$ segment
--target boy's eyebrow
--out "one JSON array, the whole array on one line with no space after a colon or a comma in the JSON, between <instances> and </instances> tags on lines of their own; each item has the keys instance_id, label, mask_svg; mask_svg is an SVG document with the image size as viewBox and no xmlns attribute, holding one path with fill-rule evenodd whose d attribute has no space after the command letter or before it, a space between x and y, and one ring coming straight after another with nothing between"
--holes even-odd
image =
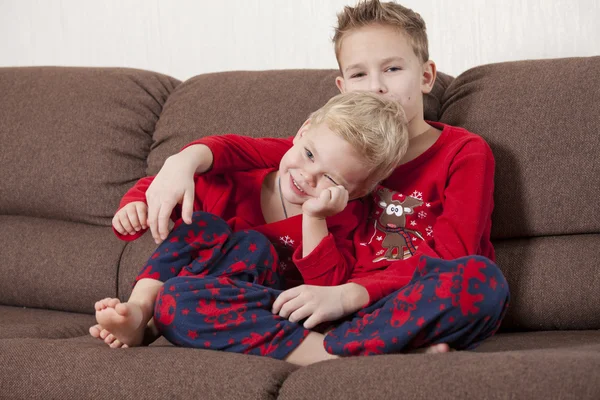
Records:
<instances>
[{"instance_id":1,"label":"boy's eyebrow","mask_svg":"<svg viewBox=\"0 0 600 400\"><path fill-rule=\"evenodd\" d=\"M394 56L383 59L378 63L382 64L386 64L392 62L403 62L404 58L397 56ZM349 70L357 68L360 68L364 65L361 63L356 63L350 65L344 69L344 72L348 72Z\"/></svg>"}]
</instances>

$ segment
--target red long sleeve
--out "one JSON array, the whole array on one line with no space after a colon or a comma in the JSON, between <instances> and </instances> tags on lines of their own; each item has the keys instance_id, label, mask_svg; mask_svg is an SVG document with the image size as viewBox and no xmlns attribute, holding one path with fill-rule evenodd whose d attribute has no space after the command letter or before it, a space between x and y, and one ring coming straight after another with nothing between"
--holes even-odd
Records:
<instances>
[{"instance_id":1,"label":"red long sleeve","mask_svg":"<svg viewBox=\"0 0 600 400\"><path fill-rule=\"evenodd\" d=\"M371 303L399 289L409 283L417 266L420 256L424 255L449 260L469 255L479 254L494 260L495 256L490 240L494 182L494 158L489 146L480 137L458 128L437 124L431 124L445 129L435 145L418 158L398 168L383 184L393 192L395 201L406 204L408 198L417 199L418 206L414 207L403 223L397 226L405 229L417 249L412 256L403 249L405 260L379 260L388 250L387 238L394 240L394 235L398 235L397 241L402 242L397 233L398 229L387 229L380 223L385 212L379 204L381 197L375 194L370 215L365 217L366 224L357 231L355 238L357 249L357 266L350 281L364 286L369 293Z\"/></svg>"},{"instance_id":2,"label":"red long sleeve","mask_svg":"<svg viewBox=\"0 0 600 400\"><path fill-rule=\"evenodd\" d=\"M269 138L254 138L245 136L230 134L215 136L208 136L190 143L183 148L183 149L196 144L204 144L210 148L214 156L211 173L224 173L232 171L243 171L255 169L270 168L275 168L279 166L280 161L283 156L292 145L292 138L285 139Z\"/></svg>"}]
</instances>

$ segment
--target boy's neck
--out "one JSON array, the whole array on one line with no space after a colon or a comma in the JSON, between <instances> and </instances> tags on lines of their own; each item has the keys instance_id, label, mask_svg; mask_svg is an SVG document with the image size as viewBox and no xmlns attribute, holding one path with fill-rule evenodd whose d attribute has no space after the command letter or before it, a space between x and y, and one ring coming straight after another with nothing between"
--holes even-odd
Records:
<instances>
[{"instance_id":1,"label":"boy's neck","mask_svg":"<svg viewBox=\"0 0 600 400\"><path fill-rule=\"evenodd\" d=\"M426 132L432 128L423 118L416 118L409 122L408 127L408 136L409 140L414 139Z\"/></svg>"},{"instance_id":2,"label":"boy's neck","mask_svg":"<svg viewBox=\"0 0 600 400\"><path fill-rule=\"evenodd\" d=\"M427 122L422 119L416 121L412 120L408 127L409 146L405 155L399 165L407 163L417 158L430 148L437 140L440 136L441 132L427 123Z\"/></svg>"}]
</instances>

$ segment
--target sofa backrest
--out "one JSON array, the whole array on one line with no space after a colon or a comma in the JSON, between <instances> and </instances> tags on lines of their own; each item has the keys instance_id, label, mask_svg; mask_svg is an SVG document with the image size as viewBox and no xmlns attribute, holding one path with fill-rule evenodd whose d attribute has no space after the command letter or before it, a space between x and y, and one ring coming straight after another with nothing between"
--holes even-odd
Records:
<instances>
[{"instance_id":1,"label":"sofa backrest","mask_svg":"<svg viewBox=\"0 0 600 400\"><path fill-rule=\"evenodd\" d=\"M189 142L205 135L227 133L281 137L293 135L307 116L335 94L335 70L242 71L200 75L181 84L173 78L151 72L121 69L55 68L0 68L0 111L0 191L0 239L3 264L0 268L0 304L91 312L94 300L118 294L123 300L130 294L131 282L155 246L149 235L128 244L116 240L110 228L111 218L123 193L140 177L157 173L165 159ZM600 208L595 205L600 185L600 137L597 132L599 121L600 85L592 79L600 70L600 57L577 59L516 62L477 67L454 79L441 73L432 93L425 97L426 118L464 127L485 137L496 156L496 184L493 235L499 265L511 285L512 298L504 329L600 329L600 295L596 248L600 247Z\"/></svg>"},{"instance_id":2,"label":"sofa backrest","mask_svg":"<svg viewBox=\"0 0 600 400\"><path fill-rule=\"evenodd\" d=\"M511 286L512 302L503 327L515 329L596 329L600 328L600 286L600 270L597 265L600 259L600 208L597 200L600 195L600 93L600 57L515 62L487 65L471 69L455 79L445 92L440 121L464 127L484 137L492 148L496 159L495 204L492 233L499 263Z\"/></svg>"},{"instance_id":3,"label":"sofa backrest","mask_svg":"<svg viewBox=\"0 0 600 400\"><path fill-rule=\"evenodd\" d=\"M0 68L0 144L0 226L1 253L0 304L84 311L93 311L93 301L102 297L115 295L118 266L124 247L114 236L109 227L119 199L134 182L146 173L147 159L152 143L152 136L166 98L179 82L172 78L151 72L127 69L32 67L30 68Z\"/></svg>"}]
</instances>

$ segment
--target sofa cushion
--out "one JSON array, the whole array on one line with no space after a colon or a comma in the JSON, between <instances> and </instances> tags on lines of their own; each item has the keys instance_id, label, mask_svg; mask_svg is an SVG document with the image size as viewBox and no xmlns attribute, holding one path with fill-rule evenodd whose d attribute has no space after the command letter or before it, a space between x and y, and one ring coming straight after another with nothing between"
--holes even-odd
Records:
<instances>
[{"instance_id":1,"label":"sofa cushion","mask_svg":"<svg viewBox=\"0 0 600 400\"><path fill-rule=\"evenodd\" d=\"M89 335L89 327L95 324L95 319L92 315L37 309L33 309L20 307L0 306L0 339L15 338L42 338L55 339L66 338Z\"/></svg>"},{"instance_id":2,"label":"sofa cushion","mask_svg":"<svg viewBox=\"0 0 600 400\"><path fill-rule=\"evenodd\" d=\"M0 107L2 114L0 121L0 194L0 214L37 216L109 226L122 194L138 179L145 176L146 160L152 141L152 134L166 98L179 82L175 79L152 72L128 69L106 68L22 67L18 68L0 68Z\"/></svg>"},{"instance_id":3,"label":"sofa cushion","mask_svg":"<svg viewBox=\"0 0 600 400\"><path fill-rule=\"evenodd\" d=\"M595 57L509 62L476 67L462 74L452 82L445 93L441 118L442 122L463 127L484 137L490 145L496 158L496 173L495 206L492 233L494 238L507 238L567 234L600 233L600 208L597 203L600 185L600 136L597 131L600 124L600 86L597 78L600 74L600 57Z\"/></svg>"},{"instance_id":4,"label":"sofa cushion","mask_svg":"<svg viewBox=\"0 0 600 400\"><path fill-rule=\"evenodd\" d=\"M600 382L597 378L600 367L600 332L592 332L578 336L579 345L569 344L561 347L561 335L554 335L553 346L547 346L548 335L540 335L528 341L529 348L515 335L504 337L498 334L497 341L506 341L503 348L497 345L497 352L454 352L446 354L418 354L359 357L318 363L295 371L284 383L280 391L280 400L310 399L392 399L399 398L422 399L499 399L512 398L535 399L600 399ZM572 338L574 333L565 333L564 338ZM510 350L513 343L521 349Z\"/></svg>"},{"instance_id":5,"label":"sofa cushion","mask_svg":"<svg viewBox=\"0 0 600 400\"><path fill-rule=\"evenodd\" d=\"M339 93L334 83L335 78L340 73L335 70L283 70L281 71L242 71L205 74L194 77L181 84L169 98L157 124L152 151L149 158L148 174L153 175L157 173L167 157L179 151L183 145L204 136L227 133L243 134L258 137L287 137L295 134L308 115L323 105L333 96ZM453 78L440 72L433 91L424 98L427 118L437 120L441 104L441 98L446 88Z\"/></svg>"},{"instance_id":6,"label":"sofa cushion","mask_svg":"<svg viewBox=\"0 0 600 400\"><path fill-rule=\"evenodd\" d=\"M0 340L0 352L2 359L0 366L0 398L23 399L158 399L169 398L192 399L198 398L219 400L240 398L249 399L275 399L282 382L296 367L286 362L265 358L197 349L176 348L171 346L155 346L124 349L111 349L99 340L88 337L71 339L52 340L36 339L10 339Z\"/></svg>"},{"instance_id":7,"label":"sofa cushion","mask_svg":"<svg viewBox=\"0 0 600 400\"><path fill-rule=\"evenodd\" d=\"M600 298L600 272L597 261L598 257L597 252L600 247L600 234L570 235L495 241L497 261L509 284L511 295L511 301L501 329L518 330L535 330L600 329L600 302L593 300Z\"/></svg>"},{"instance_id":8,"label":"sofa cushion","mask_svg":"<svg viewBox=\"0 0 600 400\"><path fill-rule=\"evenodd\" d=\"M88 313L93 312L93 303L102 298L116 296L118 264L125 245L117 239L110 228L79 223L33 217L0 215L0 238L1 248L0 304Z\"/></svg>"}]
</instances>

